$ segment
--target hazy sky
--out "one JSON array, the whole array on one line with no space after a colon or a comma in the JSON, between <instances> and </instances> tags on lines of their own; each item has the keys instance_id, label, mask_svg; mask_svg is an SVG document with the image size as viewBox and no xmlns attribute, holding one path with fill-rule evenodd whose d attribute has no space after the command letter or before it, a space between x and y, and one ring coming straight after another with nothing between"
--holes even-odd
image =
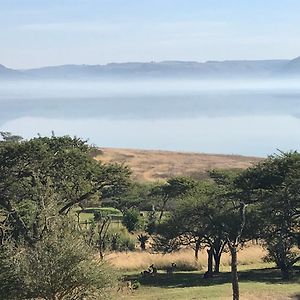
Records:
<instances>
[{"instance_id":1,"label":"hazy sky","mask_svg":"<svg viewBox=\"0 0 300 300\"><path fill-rule=\"evenodd\" d=\"M72 63L81 64L101 64L111 62L177 60L195 60L199 61L214 60L238 59L292 58L300 55L300 0L129 0L0 0L0 64L15 68L21 68Z\"/></svg>"}]
</instances>

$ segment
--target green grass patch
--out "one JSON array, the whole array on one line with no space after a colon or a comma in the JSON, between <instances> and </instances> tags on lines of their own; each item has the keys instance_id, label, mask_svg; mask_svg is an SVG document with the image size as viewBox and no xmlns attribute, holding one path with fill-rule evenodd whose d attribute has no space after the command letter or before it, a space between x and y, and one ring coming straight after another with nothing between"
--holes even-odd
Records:
<instances>
[{"instance_id":1,"label":"green grass patch","mask_svg":"<svg viewBox=\"0 0 300 300\"><path fill-rule=\"evenodd\" d=\"M230 272L224 272L211 279L203 279L203 272L176 272L171 275L159 272L156 277L143 279L141 278L140 274L127 274L126 279L134 281L137 280L142 284L138 290L123 296L122 299L143 299L148 300L153 299L158 299L165 300L170 299L174 300L179 299L232 299L231 282L231 277ZM274 268L256 269L249 269L249 267L239 272L241 299L300 299L300 268L296 268L294 278L289 281L283 281L279 270Z\"/></svg>"},{"instance_id":2,"label":"green grass patch","mask_svg":"<svg viewBox=\"0 0 300 300\"><path fill-rule=\"evenodd\" d=\"M94 216L94 213L99 212L103 214L104 215L109 215L112 219L114 221L120 221L122 218L122 212L119 210L115 208L111 207L89 207L89 208L82 209L84 210L78 208L73 210L73 212L74 214L79 213L81 223L84 222L93 220Z\"/></svg>"},{"instance_id":3,"label":"green grass patch","mask_svg":"<svg viewBox=\"0 0 300 300\"><path fill-rule=\"evenodd\" d=\"M119 210L115 208L111 207L91 207L81 210L77 210L75 211L80 211L82 213L92 213L92 214L96 212L100 212L105 214L114 215L122 216L122 212Z\"/></svg>"}]
</instances>

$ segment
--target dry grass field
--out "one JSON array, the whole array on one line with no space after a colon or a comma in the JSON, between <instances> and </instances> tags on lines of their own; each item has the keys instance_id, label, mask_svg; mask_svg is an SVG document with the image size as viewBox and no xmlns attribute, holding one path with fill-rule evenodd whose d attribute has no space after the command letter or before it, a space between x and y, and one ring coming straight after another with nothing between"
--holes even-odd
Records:
<instances>
[{"instance_id":1,"label":"dry grass field","mask_svg":"<svg viewBox=\"0 0 300 300\"><path fill-rule=\"evenodd\" d=\"M234 155L206 154L202 153L175 152L169 151L147 150L122 149L110 148L101 148L99 152L96 156L96 159L105 162L113 162L124 163L130 166L133 172L134 179L140 181L151 181L164 180L172 176L183 175L192 176L196 178L201 178L206 177L206 171L212 169L244 169L261 160L263 158Z\"/></svg>"},{"instance_id":2,"label":"dry grass field","mask_svg":"<svg viewBox=\"0 0 300 300\"><path fill-rule=\"evenodd\" d=\"M110 262L115 267L124 271L141 271L147 269L152 263L160 270L164 270L173 263L176 263L178 270L184 271L195 270L205 270L207 263L207 255L204 249L199 253L198 264L195 263L194 254L192 249L181 250L181 251L168 254L152 254L148 252L141 252L137 251L133 252L118 252L112 253L106 256L106 260ZM263 258L266 254L266 252L260 245L249 245L239 251L239 263L240 267L247 265L258 265L263 262ZM228 270L230 263L230 257L229 253L225 253L222 255L221 266L221 270Z\"/></svg>"}]
</instances>

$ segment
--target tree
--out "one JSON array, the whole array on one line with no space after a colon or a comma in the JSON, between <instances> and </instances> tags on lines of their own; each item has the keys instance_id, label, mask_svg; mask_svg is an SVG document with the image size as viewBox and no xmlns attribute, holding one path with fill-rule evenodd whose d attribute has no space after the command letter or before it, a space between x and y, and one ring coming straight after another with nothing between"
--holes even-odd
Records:
<instances>
[{"instance_id":1,"label":"tree","mask_svg":"<svg viewBox=\"0 0 300 300\"><path fill-rule=\"evenodd\" d=\"M244 243L243 236L243 232L246 222L246 205L243 201L239 203L234 203L234 205L228 213L228 218L229 216L228 223L224 225L227 236L227 241L231 256L231 270L232 282L233 300L238 300L240 295L239 291L238 270L237 266L238 260L237 254L240 246Z\"/></svg>"},{"instance_id":2,"label":"tree","mask_svg":"<svg viewBox=\"0 0 300 300\"><path fill-rule=\"evenodd\" d=\"M147 211L151 210L154 204L154 200L150 197L150 193L153 188L156 185L152 183L147 183L133 182L128 190L120 197L116 197L115 202L113 205L114 206L122 211L124 211L131 208L136 208L142 211L146 210Z\"/></svg>"},{"instance_id":3,"label":"tree","mask_svg":"<svg viewBox=\"0 0 300 300\"><path fill-rule=\"evenodd\" d=\"M198 260L198 253L201 247L207 246L208 260L208 268L206 276L208 277L212 276L213 272L218 273L220 264L221 255L227 242L227 238L223 229L224 214L227 213L220 204L220 200L218 197L218 188L216 184L207 182L204 182L194 189L194 191L187 196L180 200L172 211L170 217L165 220L159 227L160 234L171 239L177 238L177 242L184 246L189 245L193 247L196 261ZM215 261L214 270L213 269L213 260Z\"/></svg>"},{"instance_id":4,"label":"tree","mask_svg":"<svg viewBox=\"0 0 300 300\"><path fill-rule=\"evenodd\" d=\"M0 246L0 299L13 300L17 299L17 295L21 293L20 288L22 282L18 275L18 268L16 262L15 264L16 258L16 251L15 246L11 243L6 242Z\"/></svg>"},{"instance_id":5,"label":"tree","mask_svg":"<svg viewBox=\"0 0 300 300\"><path fill-rule=\"evenodd\" d=\"M262 238L269 253L269 258L274 261L281 270L283 279L288 279L291 275L292 268L295 263L300 260L300 256L294 251L294 247L299 247L300 233L300 154L296 152L290 152L272 156L255 166L246 170L238 180L237 184L250 195L249 197L258 205L261 225L260 232L260 237Z\"/></svg>"},{"instance_id":6,"label":"tree","mask_svg":"<svg viewBox=\"0 0 300 300\"><path fill-rule=\"evenodd\" d=\"M111 217L108 215L103 214L100 212L95 212L94 215L94 219L96 226L93 226L93 229L96 229L97 235L97 244L100 257L101 260L105 259L104 258L105 243L108 232L108 230L111 224Z\"/></svg>"},{"instance_id":7,"label":"tree","mask_svg":"<svg viewBox=\"0 0 300 300\"><path fill-rule=\"evenodd\" d=\"M150 236L155 233L157 225L157 215L155 210L153 206L153 209L147 213L147 221L145 226L145 230Z\"/></svg>"},{"instance_id":8,"label":"tree","mask_svg":"<svg viewBox=\"0 0 300 300\"><path fill-rule=\"evenodd\" d=\"M159 224L161 221L166 208L169 201L172 200L178 199L180 197L185 195L193 190L196 186L196 181L190 178L180 176L182 177L176 177L168 179L166 183L162 184L160 184L152 188L151 192L151 196L157 198L160 203L159 205L160 209L160 213L158 219Z\"/></svg>"},{"instance_id":9,"label":"tree","mask_svg":"<svg viewBox=\"0 0 300 300\"><path fill-rule=\"evenodd\" d=\"M17 135L13 135L12 133L8 132L0 132L0 136L2 137L3 141L0 141L0 145L1 143L2 142L19 142L24 139L21 136Z\"/></svg>"},{"instance_id":10,"label":"tree","mask_svg":"<svg viewBox=\"0 0 300 300\"><path fill-rule=\"evenodd\" d=\"M248 190L242 189L240 187L237 183L240 175L236 172L220 171L213 171L211 175L218 187L218 193L217 197L219 200L219 205L222 206L223 213L222 224L224 234L227 240L227 244L231 255L231 270L232 282L233 300L238 300L240 295L239 291L238 270L237 266L238 258L238 250L246 241L254 237L250 234L256 230L256 222L250 219L254 215L245 210L251 202L251 198L249 196Z\"/></svg>"},{"instance_id":11,"label":"tree","mask_svg":"<svg viewBox=\"0 0 300 300\"><path fill-rule=\"evenodd\" d=\"M23 239L32 244L40 238L35 229L38 223L42 221L40 212L43 208L44 204L50 193L57 203L60 214L66 214L74 205L82 203L96 196L99 201L105 197L121 194L128 188L130 172L127 167L115 164L101 164L94 160L90 154L90 147L83 141L77 138L52 136L51 138L38 138L18 143L2 143L0 147L0 209L10 229L10 233L17 240Z\"/></svg>"},{"instance_id":12,"label":"tree","mask_svg":"<svg viewBox=\"0 0 300 300\"><path fill-rule=\"evenodd\" d=\"M137 209L132 208L130 209L129 209L123 213L122 223L127 229L130 233L131 233L139 228L141 224L141 220L140 213Z\"/></svg>"}]
</instances>

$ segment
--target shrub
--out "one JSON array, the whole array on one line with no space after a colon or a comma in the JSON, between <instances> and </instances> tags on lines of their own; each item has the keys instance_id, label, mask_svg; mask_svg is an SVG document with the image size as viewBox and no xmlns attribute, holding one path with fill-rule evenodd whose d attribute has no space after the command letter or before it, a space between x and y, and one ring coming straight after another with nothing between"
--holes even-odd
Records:
<instances>
[{"instance_id":1,"label":"shrub","mask_svg":"<svg viewBox=\"0 0 300 300\"><path fill-rule=\"evenodd\" d=\"M129 232L132 232L136 230L140 227L141 223L141 220L140 213L138 210L134 209L129 209L123 214L122 223L122 224L127 228Z\"/></svg>"},{"instance_id":2,"label":"shrub","mask_svg":"<svg viewBox=\"0 0 300 300\"><path fill-rule=\"evenodd\" d=\"M19 246L13 264L10 265L16 272L10 276L10 285L18 288L17 295L11 293L11 298L6 297L0 299L27 299L64 300L71 299L76 300L83 299L107 299L109 291L116 281L116 276L106 264L95 258L95 254L92 249L88 247L81 237L69 228L62 229L49 232L31 248L27 246ZM6 287L1 283L2 290ZM66 224L61 225L66 226Z\"/></svg>"},{"instance_id":3,"label":"shrub","mask_svg":"<svg viewBox=\"0 0 300 300\"><path fill-rule=\"evenodd\" d=\"M134 239L128 232L125 228L120 228L122 229L112 229L108 232L105 243L106 247L106 250L118 251L122 252L123 251L133 251L135 248L135 241Z\"/></svg>"},{"instance_id":4,"label":"shrub","mask_svg":"<svg viewBox=\"0 0 300 300\"><path fill-rule=\"evenodd\" d=\"M137 239L140 243L141 250L145 251L146 249L146 244L149 239L149 236L145 234L139 234L137 237Z\"/></svg>"},{"instance_id":5,"label":"shrub","mask_svg":"<svg viewBox=\"0 0 300 300\"><path fill-rule=\"evenodd\" d=\"M151 235L155 233L157 225L157 219L156 212L152 210L153 211L148 212L147 215L147 222L146 227L145 229L147 233Z\"/></svg>"},{"instance_id":6,"label":"shrub","mask_svg":"<svg viewBox=\"0 0 300 300\"><path fill-rule=\"evenodd\" d=\"M20 294L20 289L21 281L18 275L18 271L19 269L16 263L16 253L15 249L12 244L7 244L1 245L0 250L0 299L17 299L18 294Z\"/></svg>"},{"instance_id":7,"label":"shrub","mask_svg":"<svg viewBox=\"0 0 300 300\"><path fill-rule=\"evenodd\" d=\"M275 262L277 267L281 269L283 279L288 279L291 277L293 269L293 265L298 261L299 251L295 251L294 243L293 238L286 237L282 238L278 233L277 236L275 234L272 240L270 238L266 243L266 248L268 252L267 256L264 257L264 260L268 262Z\"/></svg>"}]
</instances>

